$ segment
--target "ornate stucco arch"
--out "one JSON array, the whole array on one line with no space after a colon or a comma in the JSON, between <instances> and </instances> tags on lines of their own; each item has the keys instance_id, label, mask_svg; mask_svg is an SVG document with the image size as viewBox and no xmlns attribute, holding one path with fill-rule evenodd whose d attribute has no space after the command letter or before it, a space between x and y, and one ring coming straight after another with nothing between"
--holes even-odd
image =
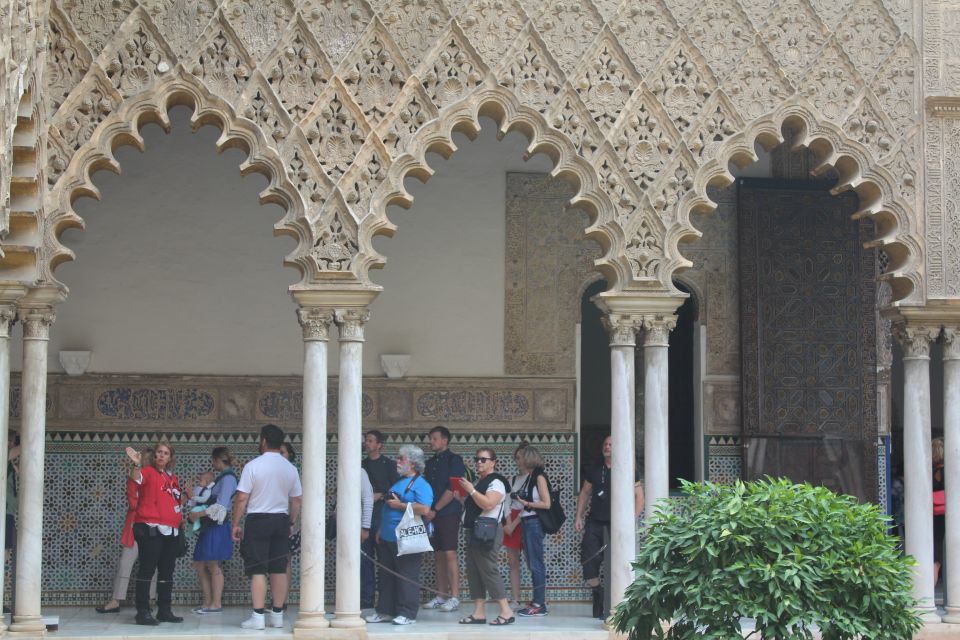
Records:
<instances>
[{"instance_id":1,"label":"ornate stucco arch","mask_svg":"<svg viewBox=\"0 0 960 640\"><path fill-rule=\"evenodd\" d=\"M147 91L127 99L98 125L92 135L72 156L59 175L51 178L55 183L46 200L43 255L38 280L66 289L55 277L56 266L75 258L74 252L60 242L60 236L68 228L83 228L85 223L73 208L73 203L81 197L99 198L99 191L90 178L101 169L120 174L122 169L112 153L120 146L131 145L144 152L144 143L138 129L149 123L156 123L169 133L171 126L168 113L174 106L185 106L193 110L190 127L195 131L205 125L217 126L222 133L216 144L219 152L229 148L240 148L249 156L240 166L241 174L260 173L266 177L268 185L260 194L260 204L272 203L283 207L286 213L274 226L275 233L294 237L298 242L298 248L287 257L286 263L299 269L305 279L311 270L308 262L298 258L310 241L310 229L300 196L287 178L283 163L274 149L267 144L263 131L252 121L238 116L230 104L210 92L192 76L177 67Z\"/></svg>"},{"instance_id":2,"label":"ornate stucco arch","mask_svg":"<svg viewBox=\"0 0 960 640\"><path fill-rule=\"evenodd\" d=\"M397 227L387 218L386 209L390 204L409 208L414 201L403 185L404 178L413 177L425 182L434 174L426 159L427 152L435 152L448 159L457 149L453 141L454 132L463 133L472 139L480 132L480 116L491 118L496 123L498 139L513 131L521 132L529 141L526 158L543 152L554 164L553 177L568 180L578 189L570 204L583 209L589 215L590 223L584 234L601 246L604 256L597 261L596 267L614 291L630 288L633 278L624 250L626 241L622 227L616 221L616 208L602 187L596 169L578 153L574 144L565 134L551 127L542 113L523 105L512 92L503 87L488 83L443 111L438 117L420 127L407 142L404 153L397 157L371 201L370 212L359 227L358 274L367 281L369 270L382 267L386 260L372 248L372 239L378 235L392 236Z\"/></svg>"},{"instance_id":3,"label":"ornate stucco arch","mask_svg":"<svg viewBox=\"0 0 960 640\"><path fill-rule=\"evenodd\" d=\"M887 149L893 145L888 131L873 131L869 139L856 139L824 117L803 98L786 101L771 113L755 120L720 144L713 158L696 172L691 189L680 200L677 223L668 231L667 244L680 254L679 243L700 236L690 222L690 213L710 212L717 206L707 195L708 186L728 186L734 179L728 168L730 164L744 166L756 161L755 143L769 150L785 141L785 132L791 132L790 143L797 147L808 147L814 151L819 163L817 173L833 167L840 177L833 193L854 189L860 198L860 208L854 215L855 219L870 217L877 231L872 245L885 251L891 260L884 277L891 285L894 303L922 302L924 293L922 283L923 244L916 223L916 213L904 198L897 179L876 158L876 152L867 143ZM688 261L669 263L670 271L689 266Z\"/></svg>"}]
</instances>

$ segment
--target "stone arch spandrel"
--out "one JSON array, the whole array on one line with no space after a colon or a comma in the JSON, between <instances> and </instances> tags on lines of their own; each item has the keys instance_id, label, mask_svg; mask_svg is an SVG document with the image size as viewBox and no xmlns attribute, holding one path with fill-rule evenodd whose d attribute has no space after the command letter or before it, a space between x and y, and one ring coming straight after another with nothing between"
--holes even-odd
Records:
<instances>
[{"instance_id":1,"label":"stone arch spandrel","mask_svg":"<svg viewBox=\"0 0 960 640\"><path fill-rule=\"evenodd\" d=\"M915 204L907 201L900 186L901 181L884 166L870 147L852 136L849 131L828 121L802 98L794 98L783 103L771 113L751 122L720 145L713 159L701 166L695 175L692 187L681 199L676 223L667 233L667 245L681 255L680 243L700 236L690 223L690 214L712 211L716 206L707 195L707 188L726 186L733 181L728 165L744 166L756 161L755 143L769 149L785 141L784 131L792 133L791 144L811 148L818 159L817 174L833 167L840 176L835 193L854 189L860 198L860 208L854 215L855 220L866 216L875 222L876 232L872 245L885 251L891 258L890 266L881 278L889 283L893 292L892 305L922 304L925 296L923 285L923 241L916 217ZM686 259L670 262L666 269L671 272L688 266ZM883 144L888 146L888 159L897 150L891 139ZM857 114L853 111L847 119L847 124Z\"/></svg>"},{"instance_id":2,"label":"stone arch spandrel","mask_svg":"<svg viewBox=\"0 0 960 640\"><path fill-rule=\"evenodd\" d=\"M295 184L287 177L287 170L278 152L270 146L264 133L254 122L237 115L231 105L211 93L197 80L178 66L149 90L122 101L109 92L96 72L77 87L61 109L70 111L70 100L76 100L89 118L93 110L86 90L99 91L103 102L107 104L96 119L73 123L76 128L91 127L94 131L75 148L57 129L51 129L52 142L62 148L62 154L51 153L51 188L47 194L44 230L44 258L39 267L39 280L67 289L55 276L57 265L75 258L74 253L60 242L60 236L67 228L83 228L85 221L73 210L73 202L82 197L99 198L99 192L91 178L96 171L105 169L120 174L121 169L113 154L115 148L129 144L143 151L144 145L138 129L149 123L157 124L169 132L171 126L168 113L174 106L186 106L192 110L191 127L195 130L205 125L214 125L223 132L217 142L217 149L239 148L249 155L240 166L241 174L260 173L268 179L268 185L260 194L260 204L272 203L283 207L286 213L274 226L275 233L296 238L299 246L285 260L288 265L297 267L305 280L310 277L314 263L306 257L312 236L304 204Z\"/></svg>"},{"instance_id":3,"label":"stone arch spandrel","mask_svg":"<svg viewBox=\"0 0 960 640\"><path fill-rule=\"evenodd\" d=\"M511 92L488 82L484 87L443 110L439 116L420 127L408 140L388 170L384 182L373 195L368 215L361 221L356 273L362 280L369 282L369 269L381 268L387 260L371 246L375 235L392 235L397 227L387 218L386 209L388 205L412 206L413 198L402 185L405 177L414 177L426 182L433 172L426 160L426 154L431 151L447 158L457 150L452 135L457 131L473 139L481 129L480 116L489 117L496 123L498 138L517 130L529 139L527 157L543 152L554 162L552 177L568 180L578 189L569 204L586 210L591 222L584 235L597 242L605 253L595 265L614 291L635 286L630 267L624 257L625 237L616 220L615 206L602 187L596 169L578 153L573 143L566 135L551 127L541 113L521 104Z\"/></svg>"}]
</instances>

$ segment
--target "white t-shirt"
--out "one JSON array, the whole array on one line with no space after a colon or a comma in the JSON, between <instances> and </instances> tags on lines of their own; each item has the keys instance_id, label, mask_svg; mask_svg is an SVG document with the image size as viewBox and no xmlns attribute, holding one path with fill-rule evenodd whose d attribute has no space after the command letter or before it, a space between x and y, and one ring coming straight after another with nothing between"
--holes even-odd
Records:
<instances>
[{"instance_id":1,"label":"white t-shirt","mask_svg":"<svg viewBox=\"0 0 960 640\"><path fill-rule=\"evenodd\" d=\"M493 480L484 494L489 495L492 491L501 494L501 500L490 509L483 511L480 515L480 517L487 517L500 518L502 511L501 511L503 502L507 500L509 496L502 481L498 480Z\"/></svg>"},{"instance_id":2,"label":"white t-shirt","mask_svg":"<svg viewBox=\"0 0 960 640\"><path fill-rule=\"evenodd\" d=\"M302 496L302 488L298 472L295 467L278 452L268 451L248 463L244 467L236 490L250 495L246 513L289 513L289 498Z\"/></svg>"}]
</instances>

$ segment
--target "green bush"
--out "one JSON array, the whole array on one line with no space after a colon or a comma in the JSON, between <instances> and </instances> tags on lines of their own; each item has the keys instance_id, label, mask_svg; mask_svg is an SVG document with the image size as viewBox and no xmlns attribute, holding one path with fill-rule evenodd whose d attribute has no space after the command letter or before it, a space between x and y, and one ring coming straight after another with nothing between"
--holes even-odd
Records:
<instances>
[{"instance_id":1,"label":"green bush","mask_svg":"<svg viewBox=\"0 0 960 640\"><path fill-rule=\"evenodd\" d=\"M824 488L771 479L728 486L684 482L685 498L667 500L645 533L635 564L636 578L612 619L615 629L635 640L651 638L690 639L741 639L740 617L755 618L756 632L765 640L812 638L811 625L817 625L824 640L858 639L907 640L922 626L911 593L912 559L900 555L887 531L887 519L873 504L859 504L853 497L837 495ZM660 624L673 622L667 632Z\"/></svg>"}]
</instances>

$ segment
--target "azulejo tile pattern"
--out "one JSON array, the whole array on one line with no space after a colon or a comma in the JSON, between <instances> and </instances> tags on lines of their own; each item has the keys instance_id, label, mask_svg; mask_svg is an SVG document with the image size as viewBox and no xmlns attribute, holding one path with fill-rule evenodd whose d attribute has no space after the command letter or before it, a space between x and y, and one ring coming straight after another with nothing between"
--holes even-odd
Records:
<instances>
[{"instance_id":1,"label":"azulejo tile pattern","mask_svg":"<svg viewBox=\"0 0 960 640\"><path fill-rule=\"evenodd\" d=\"M44 544L42 586L44 605L93 605L105 599L111 586L119 551L119 534L125 512L124 479L126 471L123 450L126 446L147 447L157 434L129 432L76 432L48 432L44 508ZM451 448L469 459L480 445L493 447L501 461L501 473L513 476L512 454L518 443L525 439L541 449L547 461L547 470L554 484L561 489L564 507L571 515L575 507L576 476L578 467L577 438L574 434L552 435L457 433ZM226 445L244 462L258 454L255 432L208 433L182 432L164 433L176 452L176 469L181 482L189 485L196 474L207 467L213 446ZM579 563L579 538L574 532L571 518L559 534L548 537L546 548L548 575L548 597L552 600L585 599ZM244 604L248 597L248 583L242 573L242 564L236 550L233 559L223 564L226 577L225 603ZM199 602L199 588L189 558L178 560L175 578L175 601L181 605ZM401 444L413 443L429 452L425 433L390 433L386 453L392 457ZM332 505L336 490L336 435L329 435L327 465L328 505ZM328 542L326 554L327 599L332 599L335 580L335 545ZM431 557L424 564L422 579L427 587L435 584L434 564ZM291 442L299 449L300 434L290 433ZM507 565L505 553L500 564L506 578ZM523 581L529 587L530 579L524 568ZM297 601L295 576L292 602ZM294 559L294 577L299 570ZM462 583L466 597L466 579Z\"/></svg>"}]
</instances>

